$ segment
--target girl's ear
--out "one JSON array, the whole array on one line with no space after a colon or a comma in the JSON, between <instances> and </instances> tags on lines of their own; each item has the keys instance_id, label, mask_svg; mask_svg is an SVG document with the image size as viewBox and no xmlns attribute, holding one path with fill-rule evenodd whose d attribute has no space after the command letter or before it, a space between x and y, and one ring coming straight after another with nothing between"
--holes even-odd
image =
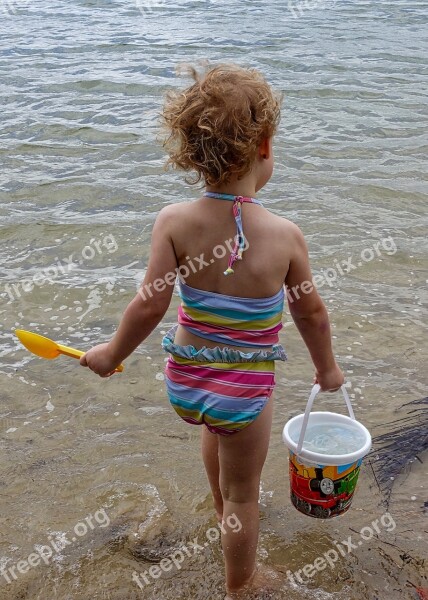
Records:
<instances>
[{"instance_id":1,"label":"girl's ear","mask_svg":"<svg viewBox=\"0 0 428 600\"><path fill-rule=\"evenodd\" d=\"M270 157L270 140L266 137L261 143L259 147L259 154L260 158L267 159L271 158Z\"/></svg>"}]
</instances>

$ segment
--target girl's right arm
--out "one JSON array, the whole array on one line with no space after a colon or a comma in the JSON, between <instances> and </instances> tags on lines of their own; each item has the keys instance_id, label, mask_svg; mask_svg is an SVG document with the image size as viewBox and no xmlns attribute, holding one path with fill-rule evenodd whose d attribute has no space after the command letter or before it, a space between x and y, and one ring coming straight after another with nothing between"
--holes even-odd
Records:
<instances>
[{"instance_id":1,"label":"girl's right arm","mask_svg":"<svg viewBox=\"0 0 428 600\"><path fill-rule=\"evenodd\" d=\"M110 376L116 367L134 351L142 341L146 339L159 323L168 309L171 299L177 274L176 270L178 266L171 235L177 220L175 205L169 205L161 210L153 227L150 258L145 277L139 292L127 307L114 336L110 342L96 346L87 352L80 360L80 365L88 367L102 377Z\"/></svg>"},{"instance_id":2,"label":"girl's right arm","mask_svg":"<svg viewBox=\"0 0 428 600\"><path fill-rule=\"evenodd\" d=\"M298 227L293 224L292 231L295 243L291 244L293 254L290 259L289 268L285 281L289 309L292 317L308 349L315 367L315 382L320 384L322 391L333 391L339 388L344 382L344 376L335 359L333 353L329 318L326 308L313 283L306 243L302 233Z\"/></svg>"}]
</instances>

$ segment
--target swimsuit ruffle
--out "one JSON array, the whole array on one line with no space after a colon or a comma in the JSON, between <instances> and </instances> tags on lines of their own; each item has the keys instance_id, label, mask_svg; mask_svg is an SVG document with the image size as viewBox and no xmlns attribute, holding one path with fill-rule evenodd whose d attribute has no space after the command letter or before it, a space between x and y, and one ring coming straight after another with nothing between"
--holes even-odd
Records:
<instances>
[{"instance_id":1,"label":"swimsuit ruffle","mask_svg":"<svg viewBox=\"0 0 428 600\"><path fill-rule=\"evenodd\" d=\"M162 341L162 346L165 351L169 353L185 359L190 359L199 362L239 363L252 362L260 362L276 360L286 361L287 357L286 353L282 345L278 344L272 346L272 350L260 350L249 352L244 352L227 347L223 348L218 347L210 348L204 346L198 350L192 345L181 346L174 343L175 333L179 325L175 325L167 332Z\"/></svg>"}]
</instances>

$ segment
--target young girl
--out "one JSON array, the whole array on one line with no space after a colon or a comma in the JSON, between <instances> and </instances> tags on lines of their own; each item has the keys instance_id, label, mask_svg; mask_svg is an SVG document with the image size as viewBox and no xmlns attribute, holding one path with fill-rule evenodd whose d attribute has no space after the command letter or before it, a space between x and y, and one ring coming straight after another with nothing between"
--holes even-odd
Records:
<instances>
[{"instance_id":1,"label":"young girl","mask_svg":"<svg viewBox=\"0 0 428 600\"><path fill-rule=\"evenodd\" d=\"M172 166L196 173L193 183L205 183L205 193L197 201L172 203L160 211L153 228L150 261L140 291L128 306L112 341L93 348L82 357L81 363L102 377L110 376L118 365L136 349L158 325L168 308L178 273L181 299L177 324L164 338L163 347L170 354L165 372L168 396L178 415L191 424L202 425L202 453L218 519L225 520L234 513L242 525L240 532L221 535L225 559L227 599L245 597L248 591L262 586L262 579L256 568L256 552L259 529L259 483L268 448L272 419L275 360L285 360L284 350L278 343L285 293L292 317L307 346L315 367L315 379L324 391L334 391L342 385L344 377L334 358L327 310L313 285L306 244L300 229L288 220L270 213L255 196L271 178L274 162L272 142L280 117L280 100L258 71L231 65L220 65L199 76L192 70L195 83L183 91L168 93L162 117L170 133L165 143Z\"/></svg>"}]
</instances>

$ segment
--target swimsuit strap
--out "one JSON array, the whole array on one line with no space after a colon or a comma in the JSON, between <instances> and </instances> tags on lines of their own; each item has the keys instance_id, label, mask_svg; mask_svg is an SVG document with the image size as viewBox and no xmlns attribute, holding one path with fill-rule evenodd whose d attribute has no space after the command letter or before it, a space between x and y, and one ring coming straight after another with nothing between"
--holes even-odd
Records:
<instances>
[{"instance_id":1,"label":"swimsuit strap","mask_svg":"<svg viewBox=\"0 0 428 600\"><path fill-rule=\"evenodd\" d=\"M234 274L233 265L238 260L242 260L242 254L245 249L245 245L246 239L243 232L242 217L242 203L247 202L257 204L262 206L261 202L254 198L249 197L237 196L227 194L211 192L205 192L203 196L216 199L233 201L233 212L237 227L237 235L235 239L235 245L229 259L228 267L224 273L225 275Z\"/></svg>"}]
</instances>

